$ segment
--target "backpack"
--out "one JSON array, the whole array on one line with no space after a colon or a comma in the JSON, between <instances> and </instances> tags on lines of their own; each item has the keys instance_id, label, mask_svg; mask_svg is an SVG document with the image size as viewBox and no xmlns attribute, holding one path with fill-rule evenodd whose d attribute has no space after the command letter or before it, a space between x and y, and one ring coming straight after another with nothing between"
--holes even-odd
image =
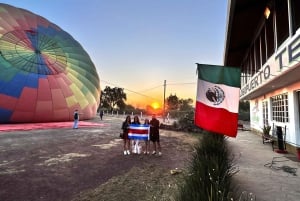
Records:
<instances>
[{"instance_id":1,"label":"backpack","mask_svg":"<svg viewBox=\"0 0 300 201\"><path fill-rule=\"evenodd\" d=\"M79 113L75 112L74 117L74 119L78 119L78 114Z\"/></svg>"}]
</instances>

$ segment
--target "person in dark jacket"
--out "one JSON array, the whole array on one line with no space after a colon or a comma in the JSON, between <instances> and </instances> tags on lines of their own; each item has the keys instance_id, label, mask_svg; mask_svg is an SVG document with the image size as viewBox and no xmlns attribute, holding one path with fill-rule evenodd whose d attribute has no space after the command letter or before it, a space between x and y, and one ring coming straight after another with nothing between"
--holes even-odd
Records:
<instances>
[{"instance_id":1,"label":"person in dark jacket","mask_svg":"<svg viewBox=\"0 0 300 201\"><path fill-rule=\"evenodd\" d=\"M104 114L102 110L101 110L99 114L101 121L103 118L103 114Z\"/></svg>"},{"instance_id":2,"label":"person in dark jacket","mask_svg":"<svg viewBox=\"0 0 300 201\"><path fill-rule=\"evenodd\" d=\"M123 150L124 155L130 155L130 138L129 140L128 135L129 127L131 123L131 117L128 115L125 120L122 124L123 135L124 147L124 152Z\"/></svg>"},{"instance_id":3,"label":"person in dark jacket","mask_svg":"<svg viewBox=\"0 0 300 201\"><path fill-rule=\"evenodd\" d=\"M152 118L150 122L150 139L153 143L153 150L152 154L156 154L158 150L158 154L159 156L162 155L160 142L159 135L159 127L160 123L158 119L157 120L156 115L152 115Z\"/></svg>"}]
</instances>

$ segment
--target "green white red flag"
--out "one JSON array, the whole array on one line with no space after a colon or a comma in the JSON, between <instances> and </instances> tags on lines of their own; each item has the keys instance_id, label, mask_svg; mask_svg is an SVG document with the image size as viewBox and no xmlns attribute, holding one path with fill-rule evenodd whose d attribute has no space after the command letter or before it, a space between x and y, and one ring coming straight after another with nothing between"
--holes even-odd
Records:
<instances>
[{"instance_id":1,"label":"green white red flag","mask_svg":"<svg viewBox=\"0 0 300 201\"><path fill-rule=\"evenodd\" d=\"M220 134L232 137L236 137L237 133L238 119L239 97L240 93L240 68L227 67L221 66L202 64L197 64L198 76L197 97L196 101L195 120L195 124L200 127L208 131L214 132Z\"/></svg>"}]
</instances>

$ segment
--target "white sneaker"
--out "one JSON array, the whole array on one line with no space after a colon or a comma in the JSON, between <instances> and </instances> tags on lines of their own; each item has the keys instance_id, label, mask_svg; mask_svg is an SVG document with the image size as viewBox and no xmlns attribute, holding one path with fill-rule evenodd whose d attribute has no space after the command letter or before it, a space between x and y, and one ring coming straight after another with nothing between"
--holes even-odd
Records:
<instances>
[{"instance_id":1,"label":"white sneaker","mask_svg":"<svg viewBox=\"0 0 300 201\"><path fill-rule=\"evenodd\" d=\"M126 149L124 152L124 155L127 155Z\"/></svg>"},{"instance_id":2,"label":"white sneaker","mask_svg":"<svg viewBox=\"0 0 300 201\"><path fill-rule=\"evenodd\" d=\"M128 150L127 149L127 154L130 155L130 151Z\"/></svg>"},{"instance_id":3,"label":"white sneaker","mask_svg":"<svg viewBox=\"0 0 300 201\"><path fill-rule=\"evenodd\" d=\"M163 154L160 152L157 154L160 156Z\"/></svg>"},{"instance_id":4,"label":"white sneaker","mask_svg":"<svg viewBox=\"0 0 300 201\"><path fill-rule=\"evenodd\" d=\"M156 153L156 151L154 151L153 150L152 155L155 155Z\"/></svg>"}]
</instances>

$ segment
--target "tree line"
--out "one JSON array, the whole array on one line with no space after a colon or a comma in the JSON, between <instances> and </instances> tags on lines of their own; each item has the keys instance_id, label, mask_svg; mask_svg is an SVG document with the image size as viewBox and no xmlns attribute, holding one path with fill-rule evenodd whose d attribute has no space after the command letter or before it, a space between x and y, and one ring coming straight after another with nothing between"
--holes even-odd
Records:
<instances>
[{"instance_id":1,"label":"tree line","mask_svg":"<svg viewBox=\"0 0 300 201\"><path fill-rule=\"evenodd\" d=\"M120 111L122 112L139 114L140 112L147 113L146 109L136 108L130 104L126 104L127 96L123 88L115 87L112 88L107 85L101 92L100 100L100 104L98 110L106 110L111 112L114 111ZM175 94L170 94L166 99L165 112L164 116L168 115L173 118L176 118L184 116L191 118L193 118L194 114L194 104L191 98L184 99L179 97ZM240 119L245 120L249 120L249 101L240 101L239 108Z\"/></svg>"},{"instance_id":2,"label":"tree line","mask_svg":"<svg viewBox=\"0 0 300 201\"><path fill-rule=\"evenodd\" d=\"M123 88L106 86L101 92L100 100L100 104L98 110L106 110L111 112L114 111L124 111L127 113L139 113L141 112L146 113L148 112L144 109L140 108L136 108L130 104L126 104L127 96L127 94L125 93ZM181 114L179 113L186 112L190 112L194 110L193 104L193 100L190 98L184 99L180 98L175 94L170 94L166 99L166 105L165 116L168 112L171 117L176 117Z\"/></svg>"}]
</instances>

